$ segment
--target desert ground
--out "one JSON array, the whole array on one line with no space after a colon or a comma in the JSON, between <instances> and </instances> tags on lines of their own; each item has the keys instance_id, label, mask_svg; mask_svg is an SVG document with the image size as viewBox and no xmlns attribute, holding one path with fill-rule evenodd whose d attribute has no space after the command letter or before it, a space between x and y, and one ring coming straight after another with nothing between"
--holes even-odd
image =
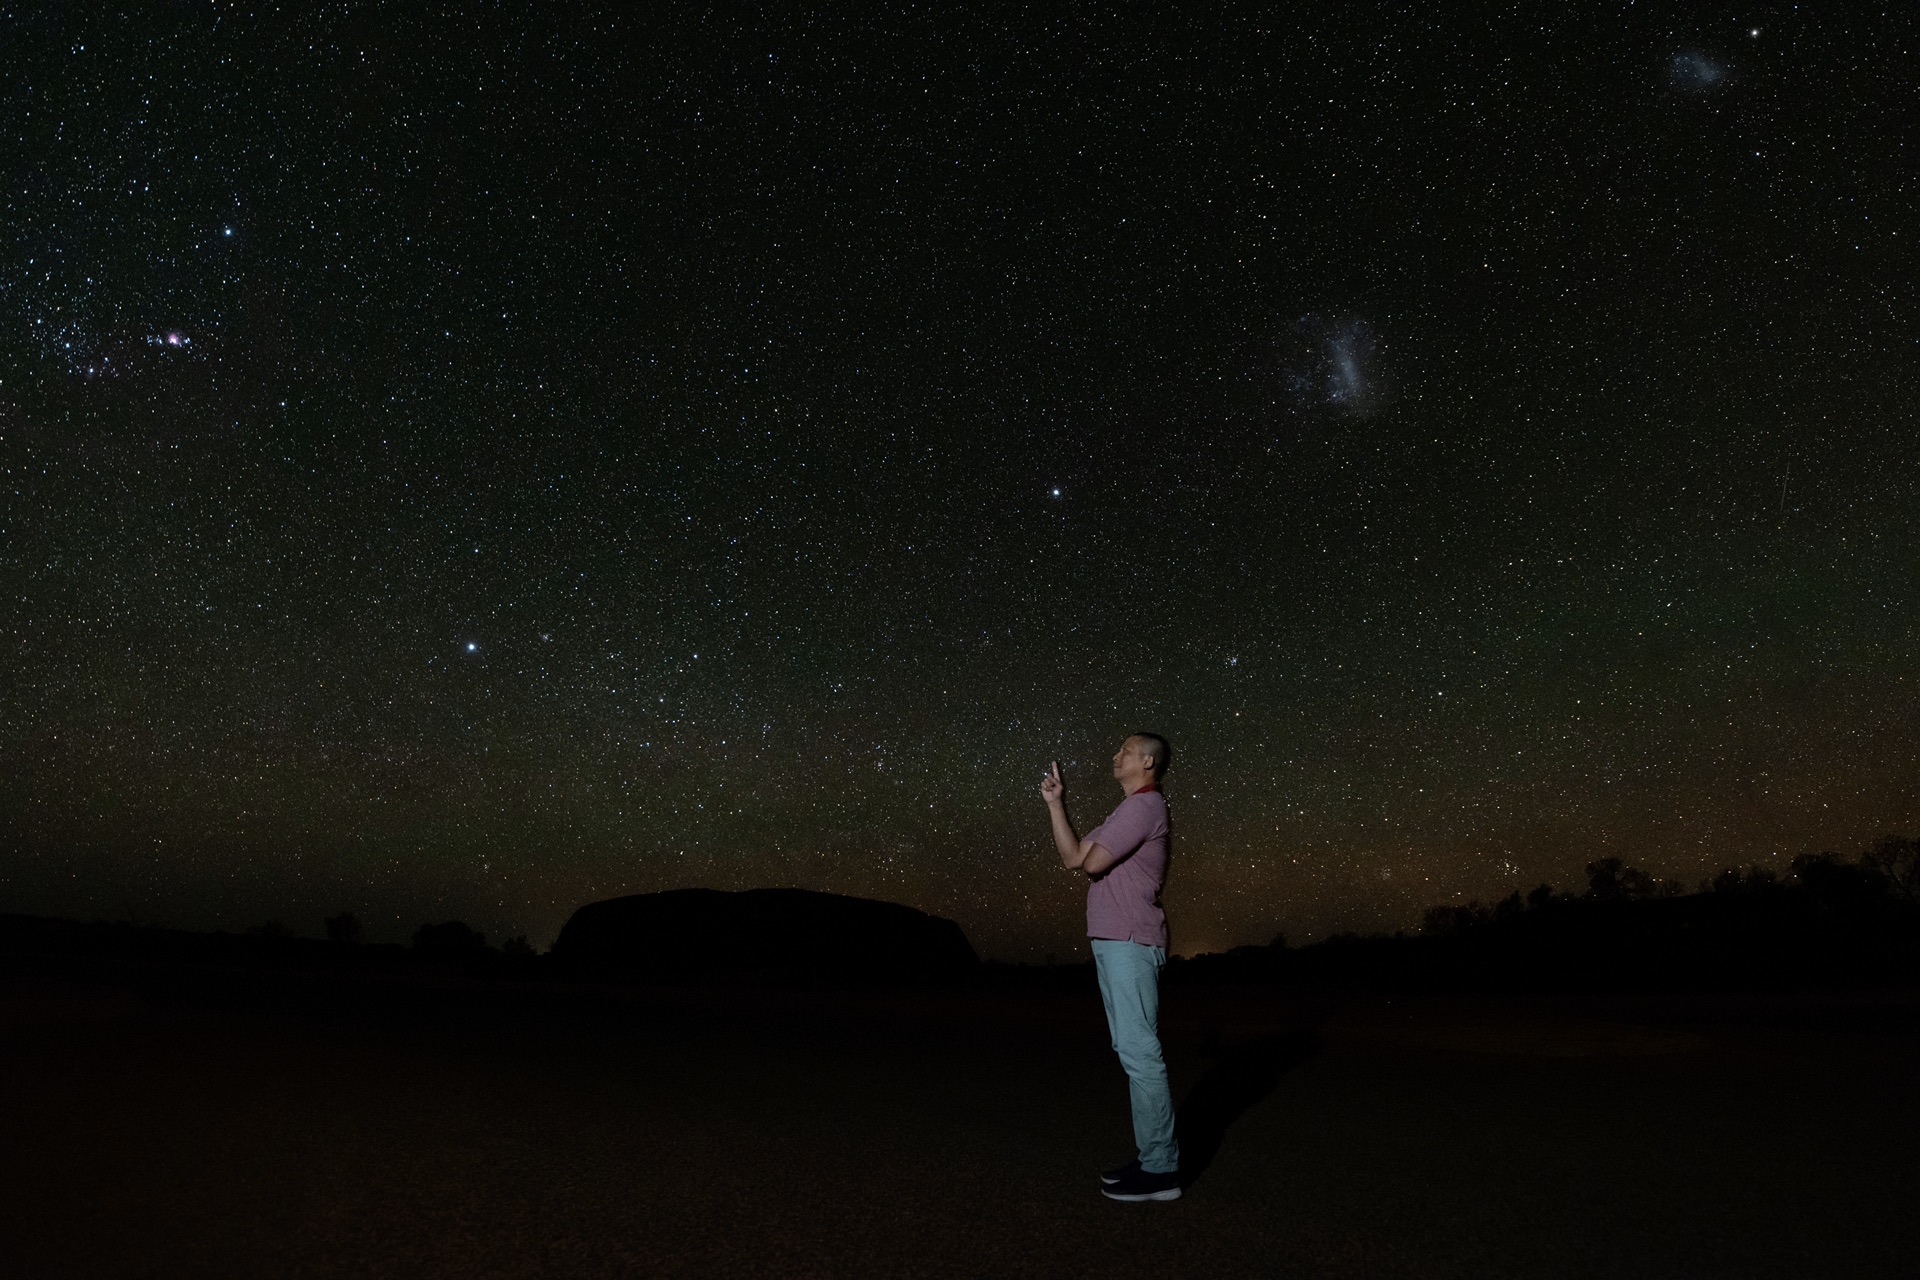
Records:
<instances>
[{"instance_id":1,"label":"desert ground","mask_svg":"<svg viewBox=\"0 0 1920 1280\"><path fill-rule=\"evenodd\" d=\"M0 978L0 1272L10 1277L1104 1277L1909 1277L1920 1254L1920 1000L1813 995L1421 1000L1172 988L1163 1020L1189 1169L1186 1197L1168 1204L1117 1204L1098 1195L1096 1172L1131 1155L1125 1088L1090 989L883 993L486 989L451 980L345 991L220 979L212 993L126 977L37 973Z\"/></svg>"}]
</instances>

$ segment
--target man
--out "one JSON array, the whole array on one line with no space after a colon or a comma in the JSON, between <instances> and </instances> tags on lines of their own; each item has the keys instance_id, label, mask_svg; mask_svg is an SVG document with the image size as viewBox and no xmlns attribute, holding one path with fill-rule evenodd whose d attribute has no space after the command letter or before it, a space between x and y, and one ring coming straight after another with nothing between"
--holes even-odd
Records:
<instances>
[{"instance_id":1,"label":"man","mask_svg":"<svg viewBox=\"0 0 1920 1280\"><path fill-rule=\"evenodd\" d=\"M1160 782L1171 759L1168 740L1154 733L1130 735L1113 757L1113 773L1126 795L1107 820L1081 839L1066 812L1063 782L1057 761L1052 763L1040 787L1049 810L1055 844L1064 866L1088 876L1088 929L1113 1046L1129 1078L1137 1159L1101 1175L1103 1195L1122 1201L1168 1201L1181 1197L1172 1100L1157 1030L1158 978L1166 957L1167 926L1160 900L1170 853L1169 815Z\"/></svg>"}]
</instances>

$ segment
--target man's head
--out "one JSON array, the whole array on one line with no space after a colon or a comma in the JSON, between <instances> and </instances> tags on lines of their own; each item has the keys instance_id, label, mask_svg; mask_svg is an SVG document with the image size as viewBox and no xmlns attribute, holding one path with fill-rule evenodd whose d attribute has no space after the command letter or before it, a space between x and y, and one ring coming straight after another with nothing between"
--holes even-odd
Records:
<instances>
[{"instance_id":1,"label":"man's head","mask_svg":"<svg viewBox=\"0 0 1920 1280\"><path fill-rule=\"evenodd\" d=\"M1171 751L1168 741L1160 734L1141 732L1129 736L1113 756L1113 775L1130 794L1143 786L1159 783L1170 763Z\"/></svg>"}]
</instances>

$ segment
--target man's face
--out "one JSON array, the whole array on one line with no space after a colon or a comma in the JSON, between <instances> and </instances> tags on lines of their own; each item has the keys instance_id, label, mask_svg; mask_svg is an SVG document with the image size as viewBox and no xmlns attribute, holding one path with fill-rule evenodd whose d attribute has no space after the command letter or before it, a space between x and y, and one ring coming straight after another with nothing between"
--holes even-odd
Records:
<instances>
[{"instance_id":1,"label":"man's face","mask_svg":"<svg viewBox=\"0 0 1920 1280\"><path fill-rule=\"evenodd\" d=\"M1149 759L1144 751L1138 738L1130 736L1122 744L1113 756L1113 774L1117 777L1148 773L1151 771Z\"/></svg>"}]
</instances>

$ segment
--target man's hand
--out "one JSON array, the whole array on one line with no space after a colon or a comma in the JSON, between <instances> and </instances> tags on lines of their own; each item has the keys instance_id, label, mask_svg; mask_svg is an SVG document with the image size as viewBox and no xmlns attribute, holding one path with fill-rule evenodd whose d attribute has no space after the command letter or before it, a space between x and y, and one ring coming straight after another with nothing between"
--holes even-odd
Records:
<instances>
[{"instance_id":1,"label":"man's hand","mask_svg":"<svg viewBox=\"0 0 1920 1280\"><path fill-rule=\"evenodd\" d=\"M1040 785L1040 792L1043 799L1050 807L1062 802L1064 788L1057 761L1052 762Z\"/></svg>"}]
</instances>

